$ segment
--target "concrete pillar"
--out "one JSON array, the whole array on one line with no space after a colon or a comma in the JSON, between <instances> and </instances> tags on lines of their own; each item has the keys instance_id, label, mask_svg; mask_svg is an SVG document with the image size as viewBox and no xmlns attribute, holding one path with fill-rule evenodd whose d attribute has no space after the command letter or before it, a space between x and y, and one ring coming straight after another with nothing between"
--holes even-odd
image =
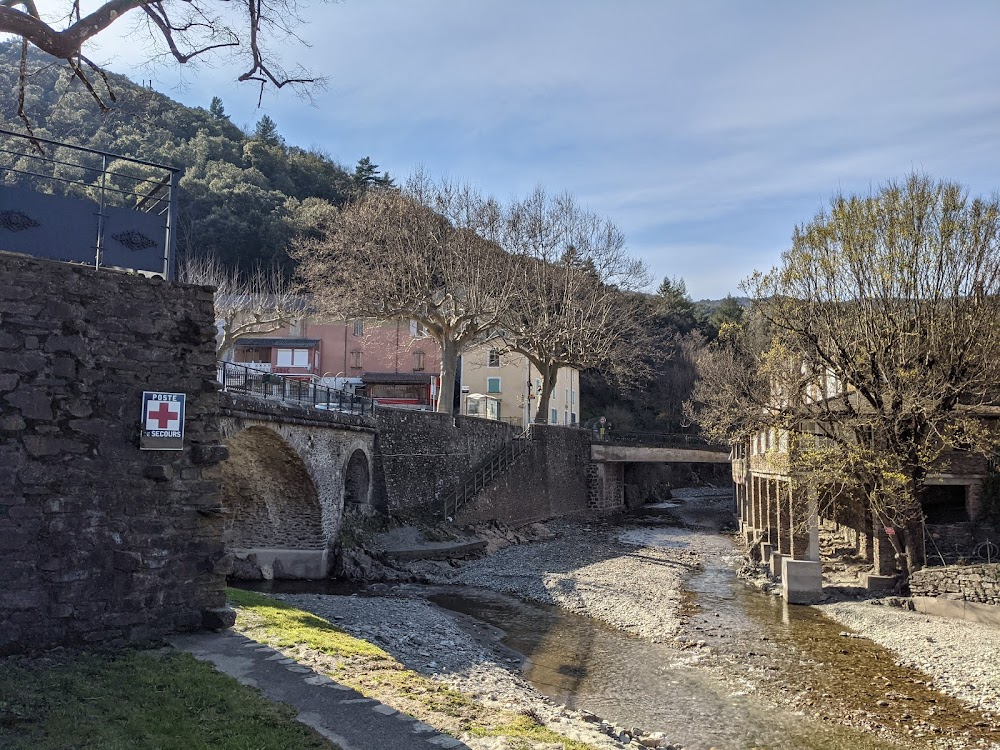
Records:
<instances>
[{"instance_id":1,"label":"concrete pillar","mask_svg":"<svg viewBox=\"0 0 1000 750\"><path fill-rule=\"evenodd\" d=\"M857 541L856 548L859 557L868 563L874 562L874 543L872 529L872 520L870 511L866 508L859 513L860 522L859 523L860 528L857 531Z\"/></svg>"},{"instance_id":2,"label":"concrete pillar","mask_svg":"<svg viewBox=\"0 0 1000 750\"><path fill-rule=\"evenodd\" d=\"M756 536L759 525L759 488L758 477L751 474L748 478L748 488L749 492L748 505L748 517L747 540L748 544L752 543Z\"/></svg>"},{"instance_id":3,"label":"concrete pillar","mask_svg":"<svg viewBox=\"0 0 1000 750\"><path fill-rule=\"evenodd\" d=\"M822 576L821 565L819 561L794 560L783 556L781 563L782 594L786 602L790 604L806 604L813 603L822 598Z\"/></svg>"},{"instance_id":4,"label":"concrete pillar","mask_svg":"<svg viewBox=\"0 0 1000 750\"><path fill-rule=\"evenodd\" d=\"M895 576L897 564L895 557L896 552L883 525L877 519L872 518L874 546L873 552L874 570L874 576Z\"/></svg>"},{"instance_id":5,"label":"concrete pillar","mask_svg":"<svg viewBox=\"0 0 1000 750\"><path fill-rule=\"evenodd\" d=\"M778 531L777 480L771 479L765 480L766 490L766 499L767 505L766 526L767 530L766 539L772 548L776 548L778 544Z\"/></svg>"},{"instance_id":6,"label":"concrete pillar","mask_svg":"<svg viewBox=\"0 0 1000 750\"><path fill-rule=\"evenodd\" d=\"M790 486L789 512L789 526L790 530L789 555L798 560L806 560L809 553L810 542L809 507L808 500L801 489Z\"/></svg>"},{"instance_id":7,"label":"concrete pillar","mask_svg":"<svg viewBox=\"0 0 1000 750\"><path fill-rule=\"evenodd\" d=\"M806 559L815 562L820 562L819 527L818 498L817 493L813 490L809 490L807 496L806 513L807 511L808 548Z\"/></svg>"},{"instance_id":8,"label":"concrete pillar","mask_svg":"<svg viewBox=\"0 0 1000 750\"><path fill-rule=\"evenodd\" d=\"M777 550L781 555L786 555L790 554L790 520L791 509L790 505L791 491L791 482L781 482L778 486L778 516L777 520L778 538Z\"/></svg>"}]
</instances>

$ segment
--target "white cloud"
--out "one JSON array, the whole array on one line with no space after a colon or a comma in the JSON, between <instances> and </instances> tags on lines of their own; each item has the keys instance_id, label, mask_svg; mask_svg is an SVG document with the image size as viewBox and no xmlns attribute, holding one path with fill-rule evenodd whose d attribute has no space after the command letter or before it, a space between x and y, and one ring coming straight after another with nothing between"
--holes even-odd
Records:
<instances>
[{"instance_id":1,"label":"white cloud","mask_svg":"<svg viewBox=\"0 0 1000 750\"><path fill-rule=\"evenodd\" d=\"M265 95L264 106L291 142L320 146L347 164L366 154L395 174L422 163L429 171L468 178L502 197L538 184L574 191L587 205L619 222L659 276L683 273L691 288L716 297L732 290L753 266L774 264L795 223L808 219L836 190L859 191L915 168L969 184L975 192L992 192L999 169L995 135L1000 103L994 79L1000 63L1000 48L994 41L1000 6L988 0L946 6L929 0L746 3L737 0L666 3L655 0L478 0L350 0L308 7L303 35L314 46L286 52L331 79L313 108L285 93ZM166 93L205 107L212 95L221 95L235 122L250 123L258 118L255 89L232 83L233 70L201 66L196 72L160 69L155 78ZM105 42L100 52L130 73L141 57L134 39Z\"/></svg>"}]
</instances>

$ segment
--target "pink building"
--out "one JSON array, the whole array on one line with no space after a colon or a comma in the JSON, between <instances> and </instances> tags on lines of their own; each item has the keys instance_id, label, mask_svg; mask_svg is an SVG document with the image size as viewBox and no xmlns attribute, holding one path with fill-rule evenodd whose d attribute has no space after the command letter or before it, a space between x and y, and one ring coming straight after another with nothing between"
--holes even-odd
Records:
<instances>
[{"instance_id":1,"label":"pink building","mask_svg":"<svg viewBox=\"0 0 1000 750\"><path fill-rule=\"evenodd\" d=\"M237 340L232 355L233 361L267 372L318 380L332 387L363 387L363 394L383 403L411 406L431 406L436 398L440 368L440 348L434 340L426 337L422 327L414 321L394 321L379 323L369 320L328 323L305 319L286 328L270 333L265 337L248 337Z\"/></svg>"}]
</instances>

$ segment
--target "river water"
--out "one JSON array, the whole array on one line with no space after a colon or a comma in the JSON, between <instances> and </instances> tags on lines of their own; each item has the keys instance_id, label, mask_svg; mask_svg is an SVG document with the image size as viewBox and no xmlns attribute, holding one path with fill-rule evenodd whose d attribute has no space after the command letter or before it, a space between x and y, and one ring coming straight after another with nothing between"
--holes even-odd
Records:
<instances>
[{"instance_id":1,"label":"river water","mask_svg":"<svg viewBox=\"0 0 1000 750\"><path fill-rule=\"evenodd\" d=\"M679 644L657 644L554 606L530 603L495 592L467 588L439 589L428 597L438 605L488 623L504 631L504 644L527 658L523 674L541 693L572 708L588 710L623 726L664 732L671 740L693 750L716 748L854 749L1000 746L1000 734L994 729L973 726L977 717L958 703L929 688L922 673L897 666L888 652L867 640L848 637L842 627L810 607L789 606L736 580L740 558L731 541L708 524L701 531L702 568L688 579L689 612ZM646 525L640 522L622 531L638 543L672 544L673 529Z\"/></svg>"},{"instance_id":2,"label":"river water","mask_svg":"<svg viewBox=\"0 0 1000 750\"><path fill-rule=\"evenodd\" d=\"M558 607L526 602L512 596L470 587L406 586L405 596L422 595L442 607L502 629L504 645L524 656L523 676L542 693L572 708L584 709L623 726L661 732L686 749L879 750L886 748L1000 748L1000 729L930 687L922 673L896 665L891 654L869 640L853 637L812 607L786 605L781 599L759 592L736 579L742 556L728 537L718 532L726 513L714 518L681 505L668 511L671 517L653 516L631 520L616 531L622 541L639 546L690 546L697 549L703 564L686 581L685 625L674 643L654 643ZM360 591L356 584L272 582L258 587L276 592L349 595Z\"/></svg>"}]
</instances>

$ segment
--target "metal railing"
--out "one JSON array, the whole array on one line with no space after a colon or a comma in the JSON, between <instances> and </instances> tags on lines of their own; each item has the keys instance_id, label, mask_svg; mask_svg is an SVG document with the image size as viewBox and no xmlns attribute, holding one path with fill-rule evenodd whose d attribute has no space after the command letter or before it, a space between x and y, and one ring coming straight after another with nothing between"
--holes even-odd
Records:
<instances>
[{"instance_id":1,"label":"metal railing","mask_svg":"<svg viewBox=\"0 0 1000 750\"><path fill-rule=\"evenodd\" d=\"M340 390L336 390L309 380L275 374L237 363L219 361L217 377L224 390L270 400L274 400L326 411L363 415L374 415L376 403L373 399L362 397Z\"/></svg>"},{"instance_id":2,"label":"metal railing","mask_svg":"<svg viewBox=\"0 0 1000 750\"><path fill-rule=\"evenodd\" d=\"M180 172L179 168L0 128L0 191L3 195L0 230L7 230L6 249L55 260L85 262L98 268L108 266L162 274L169 279L173 278L176 229L176 207Z\"/></svg>"},{"instance_id":3,"label":"metal railing","mask_svg":"<svg viewBox=\"0 0 1000 750\"><path fill-rule=\"evenodd\" d=\"M476 468L452 490L445 494L441 501L443 519L453 518L459 509L468 503L472 498L491 484L495 479L503 474L517 458L525 452L530 442L530 438L526 432L518 435L485 458L481 464Z\"/></svg>"}]
</instances>

